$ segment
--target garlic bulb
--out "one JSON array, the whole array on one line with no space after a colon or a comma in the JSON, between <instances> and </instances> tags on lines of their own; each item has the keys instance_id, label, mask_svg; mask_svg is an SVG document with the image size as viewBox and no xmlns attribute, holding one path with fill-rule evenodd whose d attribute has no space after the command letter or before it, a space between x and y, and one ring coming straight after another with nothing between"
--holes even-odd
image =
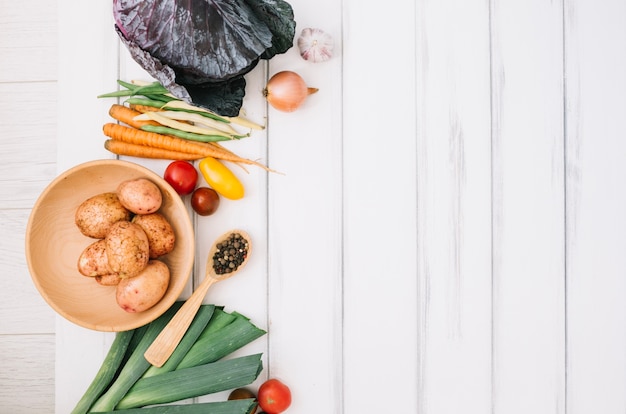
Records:
<instances>
[{"instance_id":1,"label":"garlic bulb","mask_svg":"<svg viewBox=\"0 0 626 414\"><path fill-rule=\"evenodd\" d=\"M320 29L312 28L305 28L302 31L297 41L298 48L299 48L301 57L306 60L314 63L323 62L328 60L333 56L334 41L331 36Z\"/></svg>"}]
</instances>

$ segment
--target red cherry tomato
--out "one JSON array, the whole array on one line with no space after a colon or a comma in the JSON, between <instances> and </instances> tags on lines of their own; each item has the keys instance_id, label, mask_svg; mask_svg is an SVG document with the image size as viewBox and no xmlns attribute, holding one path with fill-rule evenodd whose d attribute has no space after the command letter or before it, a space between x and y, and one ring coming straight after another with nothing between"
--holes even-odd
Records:
<instances>
[{"instance_id":1,"label":"red cherry tomato","mask_svg":"<svg viewBox=\"0 0 626 414\"><path fill-rule=\"evenodd\" d=\"M192 164L183 160L177 160L169 164L164 173L164 178L174 189L180 196L190 194L195 188L198 178L198 172Z\"/></svg>"},{"instance_id":2,"label":"red cherry tomato","mask_svg":"<svg viewBox=\"0 0 626 414\"><path fill-rule=\"evenodd\" d=\"M291 392L288 386L277 379L269 379L260 386L257 395L258 401L260 408L268 414L278 414L284 412L291 404Z\"/></svg>"},{"instance_id":3,"label":"red cherry tomato","mask_svg":"<svg viewBox=\"0 0 626 414\"><path fill-rule=\"evenodd\" d=\"M220 202L220 197L214 189L206 187L200 187L193 191L191 198L191 205L196 213L202 216L208 216L212 214L216 211L219 206Z\"/></svg>"}]
</instances>

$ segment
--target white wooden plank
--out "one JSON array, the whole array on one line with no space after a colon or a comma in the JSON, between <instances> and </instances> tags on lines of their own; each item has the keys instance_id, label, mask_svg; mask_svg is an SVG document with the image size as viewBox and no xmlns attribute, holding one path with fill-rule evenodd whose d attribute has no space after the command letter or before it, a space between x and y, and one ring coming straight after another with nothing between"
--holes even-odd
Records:
<instances>
[{"instance_id":1,"label":"white wooden plank","mask_svg":"<svg viewBox=\"0 0 626 414\"><path fill-rule=\"evenodd\" d=\"M0 375L0 406L3 412L19 413L45 412L54 406L54 314L41 298L30 279L24 256L24 234L30 208L40 192L55 173L55 132L56 24L55 3L36 5L37 1L14 3L2 1L0 5L0 53L2 60L0 67L0 126L4 136L0 139L1 167L0 202L3 240L1 249L3 253L0 268L3 275L3 288L0 297L0 352L3 356L3 369ZM40 115L33 123L33 113Z\"/></svg>"},{"instance_id":2,"label":"white wooden plank","mask_svg":"<svg viewBox=\"0 0 626 414\"><path fill-rule=\"evenodd\" d=\"M344 269L343 293L344 339L344 388L343 405L345 412L418 412L419 401L418 354L418 309L417 228L417 182L416 159L417 148L416 68L416 4L411 1L397 1L382 7L374 1L344 1L343 135ZM391 398L370 398L374 383L376 395Z\"/></svg>"},{"instance_id":3,"label":"white wooden plank","mask_svg":"<svg viewBox=\"0 0 626 414\"><path fill-rule=\"evenodd\" d=\"M494 223L493 227L494 329L493 349L494 355L494 412L519 413L562 413L565 405L564 258L563 74L562 4L557 2L532 1L528 2L499 1L492 4L493 86L493 171Z\"/></svg>"},{"instance_id":4,"label":"white wooden plank","mask_svg":"<svg viewBox=\"0 0 626 414\"><path fill-rule=\"evenodd\" d=\"M50 334L43 335L0 335L0 352L2 356L3 368L0 372L0 406L3 413L22 414L29 414L35 412L49 412L54 405L54 379L55 375L54 356L54 335Z\"/></svg>"},{"instance_id":5,"label":"white wooden plank","mask_svg":"<svg viewBox=\"0 0 626 414\"><path fill-rule=\"evenodd\" d=\"M0 319L2 323L0 327L0 335L13 334L54 334L54 313L42 298L32 282L25 259L24 250L24 235L29 213L27 209L15 210L7 210L1 209L0 214L0 231L4 236L0 241L0 249L3 253L2 269L3 279L3 287L0 291Z\"/></svg>"},{"instance_id":6,"label":"white wooden plank","mask_svg":"<svg viewBox=\"0 0 626 414\"><path fill-rule=\"evenodd\" d=\"M282 113L270 107L268 111L268 158L271 165L285 175L271 174L268 178L268 315L269 341L268 364L265 375L283 380L292 389L293 403L289 411L298 413L341 412L341 179L342 49L341 16L341 2L326 0L315 2L293 0L296 24L296 42L301 30L308 27L323 29L335 39L335 56L324 64L304 61L295 46L284 55L274 57L269 63L268 77L282 70L291 70L300 74L309 86L319 88L319 92L310 96L300 108L292 113Z\"/></svg>"},{"instance_id":7,"label":"white wooden plank","mask_svg":"<svg viewBox=\"0 0 626 414\"><path fill-rule=\"evenodd\" d=\"M418 257L420 290L419 303L420 368L419 401L420 413L488 413L491 408L491 286L491 161L489 11L487 3L473 1L454 0L435 2L419 2L417 13L418 46L418 126Z\"/></svg>"},{"instance_id":8,"label":"white wooden plank","mask_svg":"<svg viewBox=\"0 0 626 414\"><path fill-rule=\"evenodd\" d=\"M32 207L40 193L56 174L56 82L39 82L37 83L0 83L0 96L7 98L0 100L0 126L5 135L0 141L0 153L5 154L5 159L0 165L0 207L13 209L20 208L28 209Z\"/></svg>"},{"instance_id":9,"label":"white wooden plank","mask_svg":"<svg viewBox=\"0 0 626 414\"><path fill-rule=\"evenodd\" d=\"M111 101L96 98L98 94L115 90L118 71L118 42L113 30L112 7L110 2L85 2L68 0L58 2L59 44L58 116L57 143L57 171L62 172L80 163L102 158L113 158L103 147L102 125L109 120L108 111ZM90 331L57 317L56 330L56 390L55 413L66 413L71 411L95 375L113 338L112 334ZM80 106L80 116L76 116L76 111L64 109L73 107ZM80 64L73 64L80 55Z\"/></svg>"},{"instance_id":10,"label":"white wooden plank","mask_svg":"<svg viewBox=\"0 0 626 414\"><path fill-rule=\"evenodd\" d=\"M103 158L112 158L103 146L102 124L109 121L108 110L111 102L105 99L96 99L99 94L117 89L118 61L117 39L113 32L112 6L110 2L101 1L94 4L71 0L58 2L59 45L58 110L57 170L61 172L83 162ZM70 109L80 107L80 116L76 116L76 112ZM80 55L80 64L74 64Z\"/></svg>"},{"instance_id":11,"label":"white wooden plank","mask_svg":"<svg viewBox=\"0 0 626 414\"><path fill-rule=\"evenodd\" d=\"M611 414L626 412L624 393L626 386L626 303L623 297L626 290L626 217L624 213L626 209L626 149L624 128L626 84L626 29L622 21L626 13L626 4L622 1L608 1L598 2L579 0L567 3L565 27L567 89L567 284L568 384L567 401L568 413L575 414L594 412Z\"/></svg>"},{"instance_id":12,"label":"white wooden plank","mask_svg":"<svg viewBox=\"0 0 626 414\"><path fill-rule=\"evenodd\" d=\"M56 80L57 70L57 44L56 31L57 25L56 2L49 2L37 0L27 0L19 2L0 0L0 9L0 56L2 56L2 65L0 65L0 82L8 82L51 81Z\"/></svg>"}]
</instances>

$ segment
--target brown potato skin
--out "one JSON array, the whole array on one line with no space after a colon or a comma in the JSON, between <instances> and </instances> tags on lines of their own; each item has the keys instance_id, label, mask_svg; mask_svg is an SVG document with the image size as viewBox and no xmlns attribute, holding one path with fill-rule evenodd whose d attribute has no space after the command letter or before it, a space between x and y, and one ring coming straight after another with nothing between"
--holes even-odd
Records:
<instances>
[{"instance_id":1,"label":"brown potato skin","mask_svg":"<svg viewBox=\"0 0 626 414\"><path fill-rule=\"evenodd\" d=\"M141 273L134 277L122 279L116 287L116 300L119 306L125 311L131 313L143 312L156 304L162 299L166 292L169 285L170 277L170 271L166 264L158 260L150 260L147 266Z\"/></svg>"},{"instance_id":2,"label":"brown potato skin","mask_svg":"<svg viewBox=\"0 0 626 414\"><path fill-rule=\"evenodd\" d=\"M98 284L102 285L103 286L115 286L119 284L121 280L121 278L116 274L108 274L106 275L99 275L94 278Z\"/></svg>"},{"instance_id":3,"label":"brown potato skin","mask_svg":"<svg viewBox=\"0 0 626 414\"><path fill-rule=\"evenodd\" d=\"M80 204L75 213L75 223L83 235L97 239L103 239L111 225L118 221L128 221L131 217L130 211L123 206L115 192L108 192L93 196L84 201Z\"/></svg>"},{"instance_id":4,"label":"brown potato skin","mask_svg":"<svg viewBox=\"0 0 626 414\"><path fill-rule=\"evenodd\" d=\"M135 215L132 220L132 222L138 225L143 229L147 236L149 241L149 256L151 259L155 259L168 253L174 249L175 241L175 234L171 225L164 216L157 212L157 213L141 215Z\"/></svg>"},{"instance_id":5,"label":"brown potato skin","mask_svg":"<svg viewBox=\"0 0 626 414\"><path fill-rule=\"evenodd\" d=\"M108 258L106 252L106 241L102 239L92 243L84 249L79 257L77 266L80 273L85 276L92 277L106 275L111 273L108 263Z\"/></svg>"},{"instance_id":6,"label":"brown potato skin","mask_svg":"<svg viewBox=\"0 0 626 414\"><path fill-rule=\"evenodd\" d=\"M112 225L105 239L109 267L112 273L118 274L122 278L132 277L137 275L147 266L149 259L149 242L146 234L139 225L126 221L120 221Z\"/></svg>"},{"instance_id":7,"label":"brown potato skin","mask_svg":"<svg viewBox=\"0 0 626 414\"><path fill-rule=\"evenodd\" d=\"M150 214L158 211L162 203L162 194L158 186L150 180L143 178L128 180L120 183L116 191L117 196L124 207L136 214Z\"/></svg>"}]
</instances>

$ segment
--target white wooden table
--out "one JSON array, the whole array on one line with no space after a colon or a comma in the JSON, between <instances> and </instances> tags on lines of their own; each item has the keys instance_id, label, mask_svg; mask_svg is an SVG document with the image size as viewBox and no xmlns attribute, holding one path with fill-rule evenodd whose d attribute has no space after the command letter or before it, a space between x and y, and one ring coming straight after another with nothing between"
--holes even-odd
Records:
<instances>
[{"instance_id":1,"label":"white wooden table","mask_svg":"<svg viewBox=\"0 0 626 414\"><path fill-rule=\"evenodd\" d=\"M267 128L233 147L240 155L260 159L286 175L269 174L253 169L242 177L248 193L243 201L224 201L217 215L195 219L198 264L192 281L201 280L209 244L224 230L242 226L254 237L255 254L242 276L214 286L205 300L244 313L270 333L241 352L263 351L264 369L257 383L276 376L291 386L294 399L290 413L388 413L609 414L626 412L626 18L625 0L513 1L439 0L435 1L292 0L299 32L304 27L319 27L334 35L337 51L331 62L315 65L301 60L295 48L251 72L244 106L251 119L266 123ZM87 160L112 157L103 149L101 128L111 102L94 96L115 89L115 79L146 78L142 70L130 59L114 34L110 1L59 0L57 9L42 0L29 0L28 14L14 2L0 1L0 53L10 58L0 63L0 125L9 131L3 140L2 231L12 236L1 244L8 255L0 262L8 288L0 294L0 350L9 367L0 373L0 412L69 412L94 375L112 339L112 334L87 331L51 314L31 286L20 244L29 210L42 188L58 173ZM267 107L260 93L269 75L283 69L295 70L319 90L298 113L284 114ZM133 160L162 173L168 161ZM47 64L58 64L58 73L36 66L35 49ZM57 109L38 118L25 115L26 108ZM16 200L17 188L29 189Z\"/></svg>"}]
</instances>

